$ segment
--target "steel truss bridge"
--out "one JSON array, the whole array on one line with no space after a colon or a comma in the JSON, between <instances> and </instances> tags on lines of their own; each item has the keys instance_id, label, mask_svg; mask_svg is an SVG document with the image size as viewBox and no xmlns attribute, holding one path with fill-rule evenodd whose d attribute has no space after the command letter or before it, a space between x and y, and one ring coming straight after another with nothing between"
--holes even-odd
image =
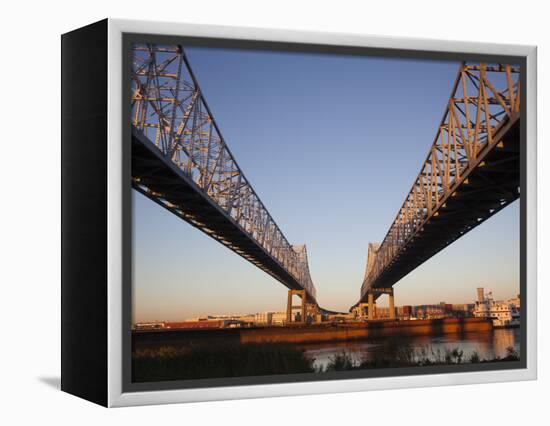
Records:
<instances>
[{"instance_id":1,"label":"steel truss bridge","mask_svg":"<svg viewBox=\"0 0 550 426\"><path fill-rule=\"evenodd\" d=\"M374 301L382 294L390 294L390 317L394 317L393 300L393 285L421 264L511 203L519 197L520 167L520 67L503 64L461 63L455 82L442 119L436 130L436 135L421 169L381 244L369 244L366 268L360 294L360 301L351 308L367 308L369 318L374 319Z\"/></svg>"},{"instance_id":2,"label":"steel truss bridge","mask_svg":"<svg viewBox=\"0 0 550 426\"><path fill-rule=\"evenodd\" d=\"M301 309L301 318L318 313L335 313L318 307L315 287L310 276L306 246L290 244L246 178L228 147L205 100L182 47L177 45L134 44L133 49L131 98L132 132L132 186L137 191L213 238L269 274L288 288L287 321L295 308ZM390 315L393 310L393 285L418 266L511 203L519 197L520 117L520 96L519 67L505 64L461 63L442 119L423 165L381 244L369 243L366 268L359 301L351 309L368 309L368 317L374 319L374 303L381 294L390 295ZM292 299L295 294L301 298L301 305L293 306Z\"/></svg>"},{"instance_id":3,"label":"steel truss bridge","mask_svg":"<svg viewBox=\"0 0 550 426\"><path fill-rule=\"evenodd\" d=\"M316 300L316 290L310 275L306 245L291 245L238 165L223 137L208 106L190 66L182 46L173 45L134 44L133 49L131 96L132 136L132 187L139 192L224 245L269 274L289 289L289 304L292 311L292 295L297 294L301 298L302 320L305 310L321 312Z\"/></svg>"}]
</instances>

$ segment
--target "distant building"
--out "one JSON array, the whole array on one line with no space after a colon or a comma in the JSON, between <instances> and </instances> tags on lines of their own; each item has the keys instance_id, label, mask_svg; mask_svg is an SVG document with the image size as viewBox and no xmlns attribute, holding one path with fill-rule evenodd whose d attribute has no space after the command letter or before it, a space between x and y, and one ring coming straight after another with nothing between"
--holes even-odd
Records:
<instances>
[{"instance_id":1,"label":"distant building","mask_svg":"<svg viewBox=\"0 0 550 426\"><path fill-rule=\"evenodd\" d=\"M285 324L286 324L287 316L286 312L273 312L272 315L272 325L277 325L281 326Z\"/></svg>"},{"instance_id":2,"label":"distant building","mask_svg":"<svg viewBox=\"0 0 550 426\"><path fill-rule=\"evenodd\" d=\"M241 321L245 323L253 324L255 323L256 315L254 314L245 314L247 315L236 316L232 317L235 319Z\"/></svg>"},{"instance_id":3,"label":"distant building","mask_svg":"<svg viewBox=\"0 0 550 426\"><path fill-rule=\"evenodd\" d=\"M382 307L376 306L375 310L376 314L376 318L380 319L389 318L389 307Z\"/></svg>"},{"instance_id":4,"label":"distant building","mask_svg":"<svg viewBox=\"0 0 550 426\"><path fill-rule=\"evenodd\" d=\"M452 304L452 310L453 316L458 317L469 317L473 316L473 310L475 305L472 303L473 304L469 304L465 303L467 304Z\"/></svg>"},{"instance_id":5,"label":"distant building","mask_svg":"<svg viewBox=\"0 0 550 426\"><path fill-rule=\"evenodd\" d=\"M397 309L397 317L398 319L407 320L411 318L412 314L412 306L408 305L404 305L402 306L398 306Z\"/></svg>"},{"instance_id":6,"label":"distant building","mask_svg":"<svg viewBox=\"0 0 550 426\"><path fill-rule=\"evenodd\" d=\"M272 324L273 312L265 312L263 313L259 313L255 314L254 324L258 325L270 325Z\"/></svg>"},{"instance_id":7,"label":"distant building","mask_svg":"<svg viewBox=\"0 0 550 426\"><path fill-rule=\"evenodd\" d=\"M440 304L435 305L421 305L413 307L414 316L419 319L439 319L445 317L445 306Z\"/></svg>"},{"instance_id":8,"label":"distant building","mask_svg":"<svg viewBox=\"0 0 550 426\"><path fill-rule=\"evenodd\" d=\"M164 329L166 325L165 324L164 322L140 322L142 323L138 323L134 324L133 329L136 330L147 330Z\"/></svg>"},{"instance_id":9,"label":"distant building","mask_svg":"<svg viewBox=\"0 0 550 426\"><path fill-rule=\"evenodd\" d=\"M201 319L196 321L190 320L178 322L172 322L166 323L166 328L169 329L213 329L222 328L226 325L226 321L232 321L230 320L209 320Z\"/></svg>"}]
</instances>

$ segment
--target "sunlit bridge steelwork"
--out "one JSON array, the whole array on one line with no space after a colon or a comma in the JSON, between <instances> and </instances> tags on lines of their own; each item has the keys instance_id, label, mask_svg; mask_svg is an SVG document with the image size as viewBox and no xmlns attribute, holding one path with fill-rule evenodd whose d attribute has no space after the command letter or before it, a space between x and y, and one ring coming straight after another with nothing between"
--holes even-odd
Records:
<instances>
[{"instance_id":1,"label":"sunlit bridge steelwork","mask_svg":"<svg viewBox=\"0 0 550 426\"><path fill-rule=\"evenodd\" d=\"M306 246L290 244L241 170L225 141L205 100L182 47L178 45L164 46L149 44L135 44L133 48L131 103L132 125L132 180L133 188L243 257L272 276L294 292L299 291L304 305L317 306L315 289L309 271Z\"/></svg>"},{"instance_id":2,"label":"sunlit bridge steelwork","mask_svg":"<svg viewBox=\"0 0 550 426\"><path fill-rule=\"evenodd\" d=\"M359 301L353 308L367 309L369 318L374 318L376 298L382 294L390 294L390 305L393 304L393 285L425 261L511 203L519 197L520 171L520 67L502 64L461 63L448 103L427 157L419 173L381 244L369 244L367 263Z\"/></svg>"},{"instance_id":3,"label":"sunlit bridge steelwork","mask_svg":"<svg viewBox=\"0 0 550 426\"><path fill-rule=\"evenodd\" d=\"M327 311L319 308L308 265L306 246L290 244L241 170L226 143L205 100L181 45L134 44L133 48L131 104L132 136L132 183L134 189L229 248L275 278L288 288L287 313L290 323L295 307L300 309L300 322ZM390 296L390 316L393 317L394 284L425 261L511 203L519 197L520 117L520 67L512 65L463 62L460 66L442 119L423 165L381 244L369 243L367 263L359 301L353 308L359 310L359 314L374 319L374 302L382 293ZM292 297L300 296L301 304L293 307Z\"/></svg>"}]
</instances>

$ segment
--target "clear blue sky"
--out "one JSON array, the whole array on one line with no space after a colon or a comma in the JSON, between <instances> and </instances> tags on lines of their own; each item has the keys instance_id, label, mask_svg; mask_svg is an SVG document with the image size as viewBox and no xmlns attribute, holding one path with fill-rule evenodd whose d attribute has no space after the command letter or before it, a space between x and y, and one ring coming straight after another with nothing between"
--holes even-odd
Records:
<instances>
[{"instance_id":1,"label":"clear blue sky","mask_svg":"<svg viewBox=\"0 0 550 426\"><path fill-rule=\"evenodd\" d=\"M294 244L307 243L311 272L320 305L326 308L345 311L357 301L365 267L368 243L382 240L420 169L432 142L458 69L457 62L408 60L202 48L187 48L186 52L205 97L226 141L248 179L290 242ZM243 313L286 309L286 287L226 248L134 191L134 321L177 320L208 314ZM492 289L496 298L512 297L519 293L519 205L517 201L415 270L396 285L396 304L462 303L474 300L476 286ZM385 295L379 303L386 304Z\"/></svg>"}]
</instances>

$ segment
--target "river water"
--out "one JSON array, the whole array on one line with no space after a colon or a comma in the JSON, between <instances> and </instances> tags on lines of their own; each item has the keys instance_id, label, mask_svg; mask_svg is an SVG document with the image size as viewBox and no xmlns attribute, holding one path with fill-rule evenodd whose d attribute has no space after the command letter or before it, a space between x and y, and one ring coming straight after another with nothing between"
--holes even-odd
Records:
<instances>
[{"instance_id":1,"label":"river water","mask_svg":"<svg viewBox=\"0 0 550 426\"><path fill-rule=\"evenodd\" d=\"M357 364L377 358L388 357L397 350L402 349L413 350L417 353L422 353L432 358L438 354L444 354L446 350L457 349L463 351L463 359L467 360L475 351L483 359L492 359L506 356L508 347L513 347L519 354L520 340L520 328L512 329L496 329L488 331L456 334L413 336L387 339L371 339L349 342L332 342L309 344L300 344L299 348L304 349L307 356L314 359L314 366L326 368L330 361L338 354L345 353Z\"/></svg>"}]
</instances>

